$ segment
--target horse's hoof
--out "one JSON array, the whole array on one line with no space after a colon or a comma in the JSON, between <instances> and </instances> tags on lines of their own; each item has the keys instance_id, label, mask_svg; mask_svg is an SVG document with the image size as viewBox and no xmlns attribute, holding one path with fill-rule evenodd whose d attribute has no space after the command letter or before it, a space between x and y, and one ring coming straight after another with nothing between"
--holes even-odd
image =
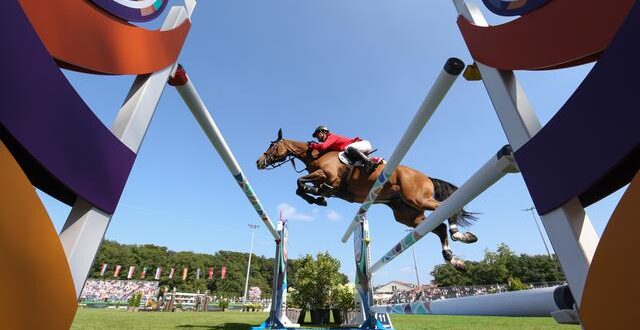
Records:
<instances>
[{"instance_id":1,"label":"horse's hoof","mask_svg":"<svg viewBox=\"0 0 640 330\"><path fill-rule=\"evenodd\" d=\"M460 242L468 244L477 242L478 239L477 236L472 233L468 232L460 233L462 232L456 232L451 235L451 239L454 241L460 241Z\"/></svg>"},{"instance_id":2,"label":"horse's hoof","mask_svg":"<svg viewBox=\"0 0 640 330\"><path fill-rule=\"evenodd\" d=\"M445 261L451 261L453 257L453 254L451 250L442 250L442 254Z\"/></svg>"},{"instance_id":3,"label":"horse's hoof","mask_svg":"<svg viewBox=\"0 0 640 330\"><path fill-rule=\"evenodd\" d=\"M458 271L462 272L466 272L466 266L463 260L453 257L451 261L449 261L452 266Z\"/></svg>"},{"instance_id":4,"label":"horse's hoof","mask_svg":"<svg viewBox=\"0 0 640 330\"><path fill-rule=\"evenodd\" d=\"M325 198L323 197L319 197L315 199L315 204L322 206L327 206L327 202Z\"/></svg>"}]
</instances>

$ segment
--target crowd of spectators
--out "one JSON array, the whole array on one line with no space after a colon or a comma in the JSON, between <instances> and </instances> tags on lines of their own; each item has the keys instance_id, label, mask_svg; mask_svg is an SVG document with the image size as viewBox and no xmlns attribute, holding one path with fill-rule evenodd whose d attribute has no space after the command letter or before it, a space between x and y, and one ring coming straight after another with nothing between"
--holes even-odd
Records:
<instances>
[{"instance_id":1,"label":"crowd of spectators","mask_svg":"<svg viewBox=\"0 0 640 330\"><path fill-rule=\"evenodd\" d=\"M449 287L440 287L428 285L421 286L407 291L396 291L389 299L385 299L377 302L379 304L390 304L407 303L417 301L430 301L434 300L455 298L469 296L473 296L496 293L508 291L508 285L504 284L496 284L492 285L463 286ZM545 282L543 283L534 283L526 284L530 289L547 287L561 285L563 282Z\"/></svg>"},{"instance_id":2,"label":"crowd of spectators","mask_svg":"<svg viewBox=\"0 0 640 330\"><path fill-rule=\"evenodd\" d=\"M114 280L101 280L89 279L86 282L80 296L80 302L89 301L114 302L125 302L135 293L142 292L142 302L156 296L158 289L158 281Z\"/></svg>"}]
</instances>

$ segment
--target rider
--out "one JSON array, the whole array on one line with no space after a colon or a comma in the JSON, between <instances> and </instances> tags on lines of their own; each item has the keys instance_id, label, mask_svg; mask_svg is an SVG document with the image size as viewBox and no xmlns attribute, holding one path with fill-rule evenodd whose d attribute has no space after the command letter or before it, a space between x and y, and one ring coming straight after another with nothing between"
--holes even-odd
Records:
<instances>
[{"instance_id":1,"label":"rider","mask_svg":"<svg viewBox=\"0 0 640 330\"><path fill-rule=\"evenodd\" d=\"M364 140L358 137L353 138L349 138L336 134L330 132L327 126L320 125L316 128L312 136L320 141L320 143L314 142L309 142L309 149L316 150L321 152L328 151L344 151L348 158L354 161L358 160L362 161L366 172L372 172L381 160L380 158L376 157L369 158L367 154L371 152L372 148L371 144L368 140Z\"/></svg>"}]
</instances>

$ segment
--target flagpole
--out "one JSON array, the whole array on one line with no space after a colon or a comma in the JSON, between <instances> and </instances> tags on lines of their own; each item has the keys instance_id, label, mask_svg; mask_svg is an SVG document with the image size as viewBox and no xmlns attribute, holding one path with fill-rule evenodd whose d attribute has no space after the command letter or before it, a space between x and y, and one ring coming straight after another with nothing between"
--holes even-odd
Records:
<instances>
[{"instance_id":1,"label":"flagpole","mask_svg":"<svg viewBox=\"0 0 640 330\"><path fill-rule=\"evenodd\" d=\"M245 304L247 299L248 288L248 284L250 271L251 260L253 247L254 233L255 229L259 227L259 225L252 224L248 224L249 228L251 228L251 239L250 250L246 275L245 286L243 300L243 304Z\"/></svg>"}]
</instances>

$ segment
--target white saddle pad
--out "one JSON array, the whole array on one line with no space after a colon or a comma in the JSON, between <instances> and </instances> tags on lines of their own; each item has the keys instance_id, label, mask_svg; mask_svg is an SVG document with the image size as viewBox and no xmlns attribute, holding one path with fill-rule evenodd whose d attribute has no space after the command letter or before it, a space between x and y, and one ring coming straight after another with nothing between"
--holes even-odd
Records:
<instances>
[{"instance_id":1,"label":"white saddle pad","mask_svg":"<svg viewBox=\"0 0 640 330\"><path fill-rule=\"evenodd\" d=\"M346 155L345 151L341 151L338 155L339 160L344 164L348 165L361 166L363 165L361 161L358 161L354 163L350 161L348 157Z\"/></svg>"}]
</instances>

